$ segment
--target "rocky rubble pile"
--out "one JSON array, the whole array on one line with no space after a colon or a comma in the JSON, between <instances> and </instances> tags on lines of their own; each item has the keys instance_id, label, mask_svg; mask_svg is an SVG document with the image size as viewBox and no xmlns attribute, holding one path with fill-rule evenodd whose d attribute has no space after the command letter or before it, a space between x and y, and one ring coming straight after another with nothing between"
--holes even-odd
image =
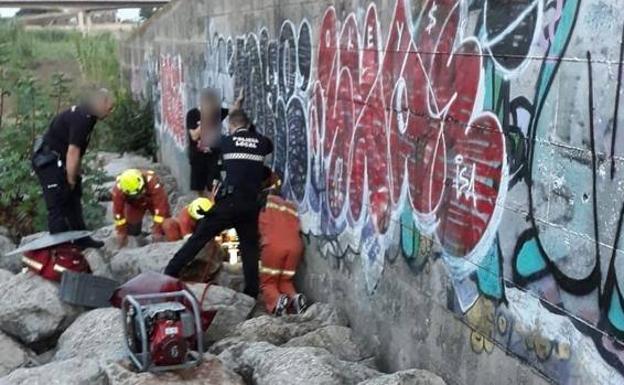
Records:
<instances>
[{"instance_id":1,"label":"rocky rubble pile","mask_svg":"<svg viewBox=\"0 0 624 385\"><path fill-rule=\"evenodd\" d=\"M26 272L19 273L19 258L9 261L2 260L0 272L0 385L155 385L176 384L199 385L287 385L296 384L319 385L445 385L443 380L427 371L413 370L386 375L376 369L373 352L367 350L351 331L347 317L333 306L320 303L313 304L304 314L277 318L262 313L254 299L227 287L213 285L207 289L201 305L205 310L217 310L217 315L205 335L207 345L203 363L195 369L160 374L136 373L125 354L123 330L120 310L111 307L92 310L68 305L58 299L58 285ZM113 228L109 226L97 231L95 237L108 241L104 250L86 250L86 256L94 273L123 282L143 272L150 271L161 272L181 243L134 244L119 251L114 244ZM118 165L120 157L108 154L107 172L112 175L128 167ZM158 168L139 157L123 156L137 163L135 167ZM16 246L0 234L0 252L11 250ZM206 284L189 284L189 289L200 299ZM221 278L218 282L232 282L230 278ZM220 274L229 275L227 268ZM28 237L32 240L41 234Z\"/></svg>"},{"instance_id":2,"label":"rocky rubble pile","mask_svg":"<svg viewBox=\"0 0 624 385\"><path fill-rule=\"evenodd\" d=\"M365 384L369 385L402 384L443 385L444 381L426 371L412 371L385 375L375 368L372 352L366 350L353 335L346 316L329 304L315 303L303 314L278 318L265 314L251 319L256 303L254 299L225 287L210 285L202 304L203 308L218 310L217 316L205 335L210 344L203 364L196 369L164 374L135 373L125 355L120 311L115 308L88 310L67 305L58 300L58 285L28 273L15 274L0 269L0 377L0 385L37 384L47 385L53 377L58 384L72 385L95 384L107 385L208 384L256 384L260 385L301 384L320 385ZM126 259L125 266L133 267L133 274L152 269L162 271L162 264L144 265L144 259L158 261L173 253L174 245L164 243L151 245L118 254L107 264L103 258L103 264L116 278L127 277L126 271L120 277L112 264L121 254ZM205 284L191 284L190 289L199 297L205 288Z\"/></svg>"}]
</instances>

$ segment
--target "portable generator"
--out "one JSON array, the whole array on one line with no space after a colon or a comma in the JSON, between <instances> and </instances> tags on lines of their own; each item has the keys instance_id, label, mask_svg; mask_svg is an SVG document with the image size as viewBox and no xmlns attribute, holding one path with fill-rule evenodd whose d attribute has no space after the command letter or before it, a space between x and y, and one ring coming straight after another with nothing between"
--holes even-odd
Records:
<instances>
[{"instance_id":1,"label":"portable generator","mask_svg":"<svg viewBox=\"0 0 624 385\"><path fill-rule=\"evenodd\" d=\"M199 306L195 297L187 290L180 291L135 295L128 294L123 299L121 308L123 317L126 345L131 361L135 364L139 371L150 371L154 372L189 368L197 366L202 362L203 352L203 344L202 323Z\"/></svg>"}]
</instances>

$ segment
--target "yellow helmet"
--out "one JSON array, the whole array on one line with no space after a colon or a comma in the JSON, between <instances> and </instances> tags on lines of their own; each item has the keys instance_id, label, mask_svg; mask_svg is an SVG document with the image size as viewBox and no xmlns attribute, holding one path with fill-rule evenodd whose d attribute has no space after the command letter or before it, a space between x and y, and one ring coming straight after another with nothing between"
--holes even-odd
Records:
<instances>
[{"instance_id":1,"label":"yellow helmet","mask_svg":"<svg viewBox=\"0 0 624 385\"><path fill-rule=\"evenodd\" d=\"M200 197L191 202L188 206L188 211L190 215L193 219L198 220L204 217L205 213L211 209L214 204L212 200L204 197Z\"/></svg>"},{"instance_id":2,"label":"yellow helmet","mask_svg":"<svg viewBox=\"0 0 624 385\"><path fill-rule=\"evenodd\" d=\"M128 169L118 176L117 181L117 187L121 190L124 195L131 197L135 197L141 194L145 186L145 181L143 175L141 171L137 169Z\"/></svg>"}]
</instances>

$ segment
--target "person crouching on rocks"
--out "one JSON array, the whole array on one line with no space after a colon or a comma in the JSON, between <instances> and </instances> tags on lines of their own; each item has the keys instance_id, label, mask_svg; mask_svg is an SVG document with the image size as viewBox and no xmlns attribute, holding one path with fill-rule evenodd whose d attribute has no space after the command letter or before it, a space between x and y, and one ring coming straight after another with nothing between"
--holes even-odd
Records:
<instances>
[{"instance_id":1,"label":"person crouching on rocks","mask_svg":"<svg viewBox=\"0 0 624 385\"><path fill-rule=\"evenodd\" d=\"M175 218L167 218L163 223L163 227L166 240L171 242L189 238L195 230L198 221L204 217L209 210L213 207L214 203L213 199L203 197L195 199L181 210Z\"/></svg>"},{"instance_id":2,"label":"person crouching on rocks","mask_svg":"<svg viewBox=\"0 0 624 385\"><path fill-rule=\"evenodd\" d=\"M152 171L133 169L128 169L118 176L112 192L113 210L119 248L126 246L128 241L128 236L141 236L143 217L148 210L151 214L153 220L152 233L152 240L156 242L163 240L165 233L162 225L165 220L170 217L170 208L167 194L157 175Z\"/></svg>"},{"instance_id":3,"label":"person crouching on rocks","mask_svg":"<svg viewBox=\"0 0 624 385\"><path fill-rule=\"evenodd\" d=\"M261 247L260 284L267 311L279 317L286 312L302 313L308 305L305 296L297 292L292 281L303 254L304 248L300 233L300 225L296 204L281 197L280 192L281 182L273 172L271 179L272 185L267 190L266 203L259 216L259 230L261 237Z\"/></svg>"}]
</instances>

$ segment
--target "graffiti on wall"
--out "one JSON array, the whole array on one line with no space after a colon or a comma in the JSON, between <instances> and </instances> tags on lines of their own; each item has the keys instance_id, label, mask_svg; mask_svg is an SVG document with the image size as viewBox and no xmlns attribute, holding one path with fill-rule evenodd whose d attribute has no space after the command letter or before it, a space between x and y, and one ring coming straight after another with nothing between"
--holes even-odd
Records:
<instances>
[{"instance_id":1,"label":"graffiti on wall","mask_svg":"<svg viewBox=\"0 0 624 385\"><path fill-rule=\"evenodd\" d=\"M162 55L159 62L160 70L161 92L161 109L162 121L160 127L170 135L181 149L185 149L186 141L185 116L186 112L183 97L184 93L184 75L181 56Z\"/></svg>"},{"instance_id":2,"label":"graffiti on wall","mask_svg":"<svg viewBox=\"0 0 624 385\"><path fill-rule=\"evenodd\" d=\"M305 231L318 239L319 253L341 269L357 264L363 275L363 287L372 294L383 280L385 266L401 261L417 275L426 264L442 263L450 276L454 298L448 305L473 331L468 343L476 354L490 354L496 345L526 361L560 383L575 383L579 370L606 383L618 383L624 371L624 304L619 245L624 206L620 187L624 181L618 166L622 147L617 132L623 49L618 42L613 67L599 67L609 60L592 60L592 46L569 47L579 23L592 23L589 15L580 21L579 12L591 13L579 0L466 1L456 0L428 0L414 4L406 0L396 0L393 10L379 10L374 3L339 17L335 7L327 7L317 23L285 21L273 35L267 28L231 36L216 32L208 39L203 76L187 76L179 56L161 55L159 60L162 127L180 146L184 145L183 110L188 88L216 87L228 101L242 88L246 94L245 106L260 131L275 141L275 152L269 162L284 180L284 190L299 203ZM579 84L577 94L564 90L562 84ZM604 91L595 82L617 84Z\"/></svg>"}]
</instances>

